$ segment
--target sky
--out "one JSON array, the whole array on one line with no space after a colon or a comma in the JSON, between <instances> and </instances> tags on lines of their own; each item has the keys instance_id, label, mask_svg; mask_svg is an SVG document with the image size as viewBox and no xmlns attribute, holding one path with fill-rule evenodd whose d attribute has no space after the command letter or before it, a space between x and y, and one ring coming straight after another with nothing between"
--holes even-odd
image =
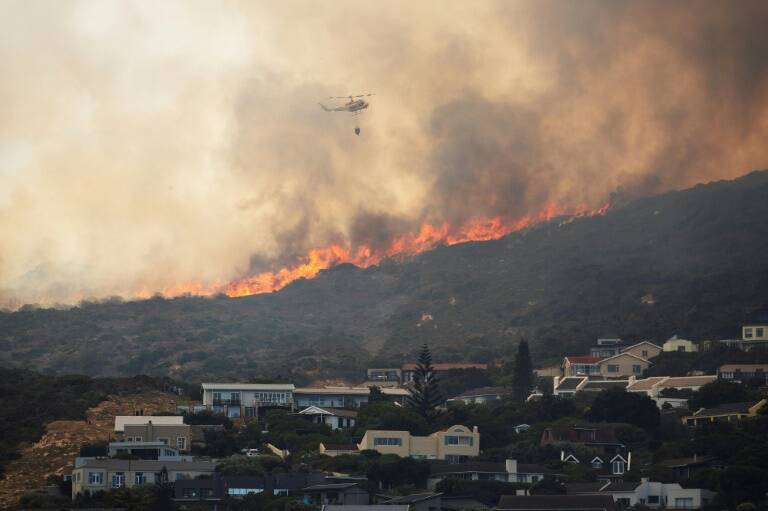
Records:
<instances>
[{"instance_id":1,"label":"sky","mask_svg":"<svg viewBox=\"0 0 768 511\"><path fill-rule=\"evenodd\" d=\"M460 1L380 2L226 1L0 0L0 307L32 303L73 303L86 297L146 296L158 291L203 289L298 261L311 249L330 245L380 247L425 223L459 225L481 218L524 216L552 204L576 211L768 168L768 3L761 1ZM329 96L375 93L360 120L360 137L350 114L324 112L317 104Z\"/></svg>"}]
</instances>

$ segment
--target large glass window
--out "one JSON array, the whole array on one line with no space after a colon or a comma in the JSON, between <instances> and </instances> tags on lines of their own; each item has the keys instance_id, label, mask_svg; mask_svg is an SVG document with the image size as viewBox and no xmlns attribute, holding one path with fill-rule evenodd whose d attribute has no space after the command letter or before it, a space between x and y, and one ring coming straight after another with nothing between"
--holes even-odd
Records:
<instances>
[{"instance_id":1,"label":"large glass window","mask_svg":"<svg viewBox=\"0 0 768 511\"><path fill-rule=\"evenodd\" d=\"M751 328L745 328L744 331L744 336L747 340L748 339L753 337L753 329Z\"/></svg>"},{"instance_id":2,"label":"large glass window","mask_svg":"<svg viewBox=\"0 0 768 511\"><path fill-rule=\"evenodd\" d=\"M124 486L125 482L125 476L123 472L115 472L112 476L112 488L120 488Z\"/></svg>"},{"instance_id":3,"label":"large glass window","mask_svg":"<svg viewBox=\"0 0 768 511\"><path fill-rule=\"evenodd\" d=\"M228 495L233 496L243 496L249 494L258 494L263 492L263 489L253 488L228 488L227 491Z\"/></svg>"},{"instance_id":4,"label":"large glass window","mask_svg":"<svg viewBox=\"0 0 768 511\"><path fill-rule=\"evenodd\" d=\"M609 364L607 367L608 372L611 373L615 373L619 372L619 366L617 365Z\"/></svg>"},{"instance_id":5,"label":"large glass window","mask_svg":"<svg viewBox=\"0 0 768 511\"><path fill-rule=\"evenodd\" d=\"M473 437L469 436L457 436L451 435L445 437L444 442L445 445L461 445L472 446L474 441Z\"/></svg>"},{"instance_id":6,"label":"large glass window","mask_svg":"<svg viewBox=\"0 0 768 511\"><path fill-rule=\"evenodd\" d=\"M689 497L685 498L675 498L675 508L680 509L692 509L693 507L693 499L692 497Z\"/></svg>"},{"instance_id":7,"label":"large glass window","mask_svg":"<svg viewBox=\"0 0 768 511\"><path fill-rule=\"evenodd\" d=\"M642 369L641 365L633 365L633 373L638 374L642 373Z\"/></svg>"},{"instance_id":8,"label":"large glass window","mask_svg":"<svg viewBox=\"0 0 768 511\"><path fill-rule=\"evenodd\" d=\"M239 406L228 406L227 416L231 418L239 418L241 415Z\"/></svg>"},{"instance_id":9,"label":"large glass window","mask_svg":"<svg viewBox=\"0 0 768 511\"><path fill-rule=\"evenodd\" d=\"M402 438L379 437L374 437L374 446L390 445L391 446L402 446Z\"/></svg>"},{"instance_id":10,"label":"large glass window","mask_svg":"<svg viewBox=\"0 0 768 511\"><path fill-rule=\"evenodd\" d=\"M92 485L99 485L103 484L103 473L101 472L89 472L89 484Z\"/></svg>"},{"instance_id":11,"label":"large glass window","mask_svg":"<svg viewBox=\"0 0 768 511\"><path fill-rule=\"evenodd\" d=\"M135 473L134 484L137 485L142 485L146 483L146 477L144 473L142 472L137 472Z\"/></svg>"},{"instance_id":12,"label":"large glass window","mask_svg":"<svg viewBox=\"0 0 768 511\"><path fill-rule=\"evenodd\" d=\"M647 499L648 504L659 504L659 500L660 502L659 496L655 495L649 495Z\"/></svg>"}]
</instances>

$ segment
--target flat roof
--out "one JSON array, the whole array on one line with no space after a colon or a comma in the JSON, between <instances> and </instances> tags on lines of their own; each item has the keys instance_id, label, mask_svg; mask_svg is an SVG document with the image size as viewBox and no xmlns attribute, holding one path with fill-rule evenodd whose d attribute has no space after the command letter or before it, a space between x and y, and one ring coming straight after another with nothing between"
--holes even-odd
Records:
<instances>
[{"instance_id":1,"label":"flat roof","mask_svg":"<svg viewBox=\"0 0 768 511\"><path fill-rule=\"evenodd\" d=\"M289 391L293 391L296 387L292 384L263 384L241 383L202 383L203 390L266 390Z\"/></svg>"},{"instance_id":2,"label":"flat roof","mask_svg":"<svg viewBox=\"0 0 768 511\"><path fill-rule=\"evenodd\" d=\"M184 425L183 416L177 416L115 416L114 431L123 433L125 425L146 425L150 422L156 426L175 426Z\"/></svg>"},{"instance_id":3,"label":"flat roof","mask_svg":"<svg viewBox=\"0 0 768 511\"><path fill-rule=\"evenodd\" d=\"M308 395L315 394L352 395L364 395L366 396L370 394L370 387L332 387L303 388L297 388L294 390L294 394L304 394ZM402 396L411 395L407 390L399 388L387 388L385 387L380 389L383 395Z\"/></svg>"}]
</instances>

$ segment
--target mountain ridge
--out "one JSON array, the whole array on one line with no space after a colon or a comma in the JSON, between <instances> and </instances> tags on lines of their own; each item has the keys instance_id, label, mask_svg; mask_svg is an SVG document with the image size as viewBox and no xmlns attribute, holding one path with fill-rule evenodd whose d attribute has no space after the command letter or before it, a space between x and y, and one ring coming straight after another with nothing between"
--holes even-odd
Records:
<instances>
[{"instance_id":1,"label":"mountain ridge","mask_svg":"<svg viewBox=\"0 0 768 511\"><path fill-rule=\"evenodd\" d=\"M331 376L359 377L365 364L396 364L411 358L415 348L425 341L431 344L438 360L488 361L510 356L518 339L528 338L538 361L553 360L564 354L584 351L584 346L607 331L628 338L660 341L676 333L696 339L736 336L739 322L752 310L768 304L768 258L759 256L768 252L768 171L756 171L732 181L718 181L631 201L600 216L554 220L495 240L440 247L415 256L364 269L346 265L326 270L312 280L300 280L275 293L238 298L156 298L142 301L91 303L65 310L27 308L14 313L0 313L0 365L25 366L47 371L104 375L146 373L188 378L262 377L309 380Z\"/></svg>"}]
</instances>

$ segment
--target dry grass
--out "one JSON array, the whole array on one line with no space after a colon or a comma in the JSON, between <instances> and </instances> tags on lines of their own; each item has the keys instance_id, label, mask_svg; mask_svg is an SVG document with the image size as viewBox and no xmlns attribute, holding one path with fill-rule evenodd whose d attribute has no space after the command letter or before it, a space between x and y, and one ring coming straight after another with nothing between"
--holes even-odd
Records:
<instances>
[{"instance_id":1,"label":"dry grass","mask_svg":"<svg viewBox=\"0 0 768 511\"><path fill-rule=\"evenodd\" d=\"M115 415L131 415L143 409L145 415L174 411L177 404L191 404L188 400L182 399L174 395L157 391L123 396L112 396L86 412L87 421L56 421L49 424L44 435L38 442L23 449L20 458L9 463L6 467L6 478L0 481L0 509L14 505L22 495L43 485L49 475L69 474L81 446L91 443L109 440L112 435Z\"/></svg>"}]
</instances>

